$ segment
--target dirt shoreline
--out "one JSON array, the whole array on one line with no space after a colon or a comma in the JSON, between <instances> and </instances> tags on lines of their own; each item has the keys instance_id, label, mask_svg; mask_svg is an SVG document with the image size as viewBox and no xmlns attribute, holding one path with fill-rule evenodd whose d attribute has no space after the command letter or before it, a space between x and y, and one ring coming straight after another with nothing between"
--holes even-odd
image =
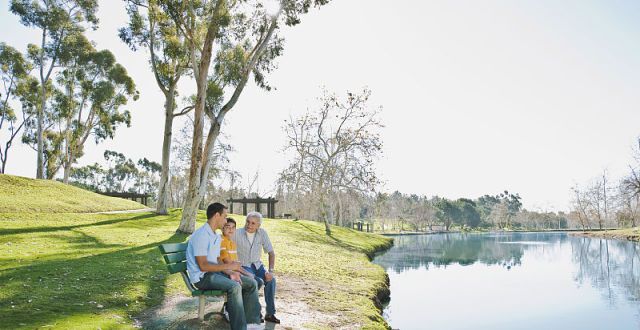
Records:
<instances>
[{"instance_id":1,"label":"dirt shoreline","mask_svg":"<svg viewBox=\"0 0 640 330\"><path fill-rule=\"evenodd\" d=\"M573 232L569 235L596 238L614 239L632 241L636 242L640 242L640 228L632 228L630 229L606 230L601 231L579 232Z\"/></svg>"}]
</instances>

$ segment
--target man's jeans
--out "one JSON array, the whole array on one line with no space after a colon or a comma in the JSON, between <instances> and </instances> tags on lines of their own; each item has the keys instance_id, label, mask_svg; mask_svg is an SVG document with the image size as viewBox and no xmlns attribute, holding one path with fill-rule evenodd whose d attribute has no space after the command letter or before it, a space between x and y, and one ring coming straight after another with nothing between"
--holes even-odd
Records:
<instances>
[{"instance_id":1,"label":"man's jeans","mask_svg":"<svg viewBox=\"0 0 640 330\"><path fill-rule=\"evenodd\" d=\"M266 281L265 276L266 271L263 265L256 269L255 265L252 264L251 267L242 266L244 269L256 276L255 278L258 284L258 291L263 285L265 286L264 293L266 305L266 315L275 315L276 311L275 304L276 280L275 275L272 280L268 282Z\"/></svg>"},{"instance_id":2,"label":"man's jeans","mask_svg":"<svg viewBox=\"0 0 640 330\"><path fill-rule=\"evenodd\" d=\"M242 285L232 280L224 274L219 272L207 272L200 281L194 284L199 290L221 290L227 292L227 309L229 314L231 329L236 330L245 330L247 323L260 323L260 313L261 307L258 299L257 282L253 279L249 277L241 275Z\"/></svg>"}]
</instances>

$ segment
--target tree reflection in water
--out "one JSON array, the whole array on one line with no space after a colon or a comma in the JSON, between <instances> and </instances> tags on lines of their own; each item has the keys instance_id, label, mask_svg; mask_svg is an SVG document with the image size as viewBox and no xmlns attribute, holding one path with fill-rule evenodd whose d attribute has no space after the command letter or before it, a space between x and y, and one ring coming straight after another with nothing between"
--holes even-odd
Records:
<instances>
[{"instance_id":1,"label":"tree reflection in water","mask_svg":"<svg viewBox=\"0 0 640 330\"><path fill-rule=\"evenodd\" d=\"M574 279L581 286L586 284L598 288L602 295L612 307L616 305L619 299L626 299L632 302L640 301L640 261L638 253L638 244L633 242L582 237L572 237L571 242L573 260L577 267Z\"/></svg>"},{"instance_id":2,"label":"tree reflection in water","mask_svg":"<svg viewBox=\"0 0 640 330\"><path fill-rule=\"evenodd\" d=\"M567 237L563 235L556 235L529 233L483 234L470 234L453 233L449 234L400 236L394 237L394 247L380 256L376 257L375 262L388 269L398 272L408 269L416 269L423 266L427 269L432 266L439 267L453 264L466 265L471 265L477 262L488 265L502 265L507 268L520 265L524 250L528 245L541 242L550 243L556 242Z\"/></svg>"},{"instance_id":3,"label":"tree reflection in water","mask_svg":"<svg viewBox=\"0 0 640 330\"><path fill-rule=\"evenodd\" d=\"M576 269L574 280L579 286L590 285L598 289L610 306L616 306L618 299L626 299L632 302L640 302L640 256L638 243L625 241L569 236L563 233L527 233L471 234L452 233L447 234L404 236L394 236L394 248L376 257L374 262L397 273L412 269L436 267L445 267L452 264L465 266L480 263L487 265L500 265L506 268L520 266L526 250L533 248L539 250L538 244L570 244L573 262ZM558 253L558 249L549 249L548 253Z\"/></svg>"}]
</instances>

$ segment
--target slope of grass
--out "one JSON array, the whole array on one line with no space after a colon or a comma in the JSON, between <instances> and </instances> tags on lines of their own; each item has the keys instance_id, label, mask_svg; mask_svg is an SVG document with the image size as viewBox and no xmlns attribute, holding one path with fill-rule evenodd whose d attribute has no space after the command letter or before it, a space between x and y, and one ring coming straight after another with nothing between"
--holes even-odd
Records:
<instances>
[{"instance_id":1,"label":"slope of grass","mask_svg":"<svg viewBox=\"0 0 640 330\"><path fill-rule=\"evenodd\" d=\"M158 244L187 241L188 236L174 233L180 221L180 210L172 210L168 216L159 216L152 213L117 214L12 212L0 211L0 324L0 328L15 329L51 328L62 329L126 329L135 327L134 318L146 309L160 305L167 297L186 293L180 275L168 275L157 248ZM318 310L340 316L340 323L342 327L386 328L385 323L372 300L378 292L386 287L386 275L382 268L369 262L367 256L391 244L391 240L377 235L362 233L343 228L334 228L333 236L325 236L323 224L310 221L276 220L265 219L264 226L269 232L277 254L277 274L301 277L310 284L312 294L304 299L305 303ZM5 192L0 190L0 199L9 204ZM204 223L204 215L199 212L198 227ZM32 187L32 198L41 199Z\"/></svg>"},{"instance_id":2,"label":"slope of grass","mask_svg":"<svg viewBox=\"0 0 640 330\"><path fill-rule=\"evenodd\" d=\"M40 180L16 176L0 174L0 213L25 213L34 212L57 213L79 213L138 209L146 207L139 203L119 198L104 196L75 187L51 180Z\"/></svg>"}]
</instances>

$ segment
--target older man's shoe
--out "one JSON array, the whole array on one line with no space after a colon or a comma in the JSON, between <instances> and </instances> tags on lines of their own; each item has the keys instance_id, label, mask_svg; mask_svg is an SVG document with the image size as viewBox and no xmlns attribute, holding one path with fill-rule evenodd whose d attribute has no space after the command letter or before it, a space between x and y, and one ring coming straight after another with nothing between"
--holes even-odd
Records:
<instances>
[{"instance_id":1,"label":"older man's shoe","mask_svg":"<svg viewBox=\"0 0 640 330\"><path fill-rule=\"evenodd\" d=\"M274 323L279 324L280 324L280 320L273 315L266 315L264 319L265 321Z\"/></svg>"}]
</instances>

